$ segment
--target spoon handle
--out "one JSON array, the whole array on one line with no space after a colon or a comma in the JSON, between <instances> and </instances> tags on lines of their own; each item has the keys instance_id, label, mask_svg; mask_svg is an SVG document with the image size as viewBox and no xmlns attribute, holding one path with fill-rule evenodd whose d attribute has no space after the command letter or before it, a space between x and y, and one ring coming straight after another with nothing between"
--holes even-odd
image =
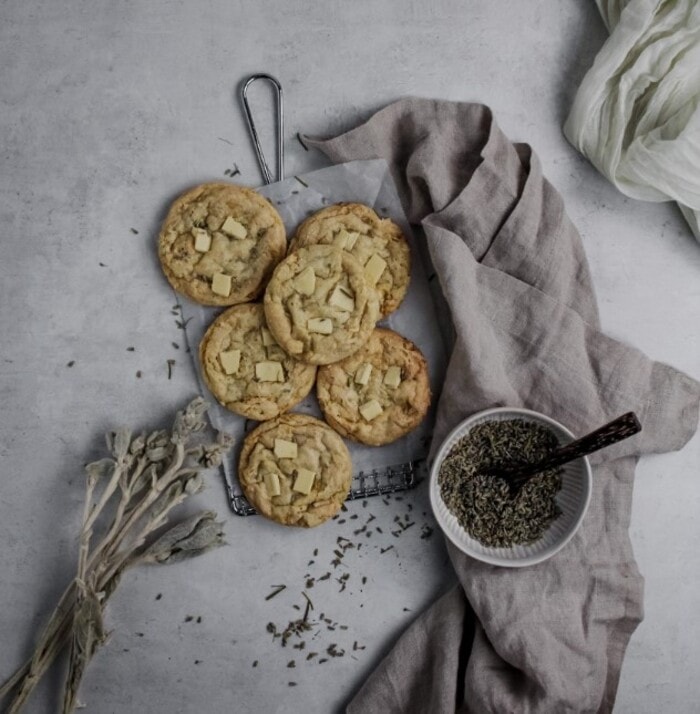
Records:
<instances>
[{"instance_id":1,"label":"spoon handle","mask_svg":"<svg viewBox=\"0 0 700 714\"><path fill-rule=\"evenodd\" d=\"M555 450L549 455L537 463L516 465L499 469L499 474L503 477L513 486L518 487L535 474L545 470L558 467L578 458L591 454L601 449L619 442L641 431L642 427L634 412L628 412L583 437Z\"/></svg>"}]
</instances>

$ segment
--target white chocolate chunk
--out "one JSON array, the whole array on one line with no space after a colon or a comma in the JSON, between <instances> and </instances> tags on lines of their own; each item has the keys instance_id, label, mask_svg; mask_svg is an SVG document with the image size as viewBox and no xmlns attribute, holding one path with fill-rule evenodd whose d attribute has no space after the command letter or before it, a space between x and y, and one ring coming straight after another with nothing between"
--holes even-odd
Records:
<instances>
[{"instance_id":1,"label":"white chocolate chunk","mask_svg":"<svg viewBox=\"0 0 700 714\"><path fill-rule=\"evenodd\" d=\"M210 250L212 239L210 234L205 230L198 228L193 228L192 233L194 237L194 249L198 252L205 253Z\"/></svg>"},{"instance_id":2,"label":"white chocolate chunk","mask_svg":"<svg viewBox=\"0 0 700 714\"><path fill-rule=\"evenodd\" d=\"M383 381L386 386L391 388L395 388L399 386L401 382L401 368L397 366L392 366L387 369Z\"/></svg>"},{"instance_id":3,"label":"white chocolate chunk","mask_svg":"<svg viewBox=\"0 0 700 714\"><path fill-rule=\"evenodd\" d=\"M276 439L274 441L274 453L277 458L297 458L297 444L283 439Z\"/></svg>"},{"instance_id":4,"label":"white chocolate chunk","mask_svg":"<svg viewBox=\"0 0 700 714\"><path fill-rule=\"evenodd\" d=\"M259 329L261 329L261 335L263 344L266 348L271 345L275 345L276 343L269 329L263 326Z\"/></svg>"},{"instance_id":5,"label":"white chocolate chunk","mask_svg":"<svg viewBox=\"0 0 700 714\"><path fill-rule=\"evenodd\" d=\"M315 474L314 472L304 468L298 467L296 470L297 475L293 487L294 490L305 495L309 494L315 478Z\"/></svg>"},{"instance_id":6,"label":"white chocolate chunk","mask_svg":"<svg viewBox=\"0 0 700 714\"><path fill-rule=\"evenodd\" d=\"M371 286L375 286L385 269L387 264L379 255L373 254L364 267L364 271L367 281Z\"/></svg>"},{"instance_id":7,"label":"white chocolate chunk","mask_svg":"<svg viewBox=\"0 0 700 714\"><path fill-rule=\"evenodd\" d=\"M281 363L276 361L266 361L264 362L259 362L255 364L255 372L257 380L264 382L284 382L285 380L283 367Z\"/></svg>"},{"instance_id":8,"label":"white chocolate chunk","mask_svg":"<svg viewBox=\"0 0 700 714\"><path fill-rule=\"evenodd\" d=\"M358 232L350 232L342 228L334 237L333 244L339 248L351 251L360 235Z\"/></svg>"},{"instance_id":9,"label":"white chocolate chunk","mask_svg":"<svg viewBox=\"0 0 700 714\"><path fill-rule=\"evenodd\" d=\"M329 302L331 305L350 312L354 311L355 307L355 302L353 297L344 289L339 284L334 290L330 297Z\"/></svg>"},{"instance_id":10,"label":"white chocolate chunk","mask_svg":"<svg viewBox=\"0 0 700 714\"><path fill-rule=\"evenodd\" d=\"M267 491L270 496L277 496L281 494L279 478L278 474L273 472L268 472L264 474L264 483Z\"/></svg>"},{"instance_id":11,"label":"white chocolate chunk","mask_svg":"<svg viewBox=\"0 0 700 714\"><path fill-rule=\"evenodd\" d=\"M361 406L359 408L360 413L367 422L371 421L381 414L384 411L378 401L373 399L367 402Z\"/></svg>"},{"instance_id":12,"label":"white chocolate chunk","mask_svg":"<svg viewBox=\"0 0 700 714\"><path fill-rule=\"evenodd\" d=\"M333 238L333 244L337 247L341 249L345 249L348 243L349 233L345 229L341 229Z\"/></svg>"},{"instance_id":13,"label":"white chocolate chunk","mask_svg":"<svg viewBox=\"0 0 700 714\"><path fill-rule=\"evenodd\" d=\"M238 372L240 364L241 350L232 350L219 353L219 360L224 371L229 376Z\"/></svg>"},{"instance_id":14,"label":"white chocolate chunk","mask_svg":"<svg viewBox=\"0 0 700 714\"><path fill-rule=\"evenodd\" d=\"M346 250L351 251L360 236L360 233L354 232L349 232L347 242L345 248Z\"/></svg>"},{"instance_id":15,"label":"white chocolate chunk","mask_svg":"<svg viewBox=\"0 0 700 714\"><path fill-rule=\"evenodd\" d=\"M226 297L230 295L232 285L231 276L221 273L215 273L212 280L211 290L216 294Z\"/></svg>"},{"instance_id":16,"label":"white chocolate chunk","mask_svg":"<svg viewBox=\"0 0 700 714\"><path fill-rule=\"evenodd\" d=\"M309 332L327 335L332 334L333 330L333 324L331 318L310 318L307 322L307 328Z\"/></svg>"},{"instance_id":17,"label":"white chocolate chunk","mask_svg":"<svg viewBox=\"0 0 700 714\"><path fill-rule=\"evenodd\" d=\"M303 295L310 296L314 294L316 283L316 276L312 267L309 266L296 276L293 281L293 286L296 291Z\"/></svg>"},{"instance_id":18,"label":"white chocolate chunk","mask_svg":"<svg viewBox=\"0 0 700 714\"><path fill-rule=\"evenodd\" d=\"M355 374L354 379L356 383L364 386L368 384L373 368L371 364L365 363L359 366Z\"/></svg>"},{"instance_id":19,"label":"white chocolate chunk","mask_svg":"<svg viewBox=\"0 0 700 714\"><path fill-rule=\"evenodd\" d=\"M244 239L248 236L247 229L242 224L234 219L229 215L225 220L221 227L221 231L232 237L239 239Z\"/></svg>"}]
</instances>

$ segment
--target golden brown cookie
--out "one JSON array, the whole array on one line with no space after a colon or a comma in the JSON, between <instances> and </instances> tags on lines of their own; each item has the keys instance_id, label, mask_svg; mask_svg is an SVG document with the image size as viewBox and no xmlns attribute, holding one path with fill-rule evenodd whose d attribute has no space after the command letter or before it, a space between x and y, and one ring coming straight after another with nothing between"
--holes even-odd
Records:
<instances>
[{"instance_id":1,"label":"golden brown cookie","mask_svg":"<svg viewBox=\"0 0 700 714\"><path fill-rule=\"evenodd\" d=\"M325 423L307 415L288 413L262 424L246 436L239 461L238 477L247 499L262 514L282 524L309 527L316 526L330 518L340 509L350 490L352 474L351 459L347 448L340 437Z\"/></svg>"},{"instance_id":2,"label":"golden brown cookie","mask_svg":"<svg viewBox=\"0 0 700 714\"><path fill-rule=\"evenodd\" d=\"M387 444L407 434L423 420L429 407L431 395L426 361L419 349L411 342L392 330L376 328L365 347L342 361L319 369L317 380L317 396L326 420L341 435L369 445Z\"/></svg>"},{"instance_id":3,"label":"golden brown cookie","mask_svg":"<svg viewBox=\"0 0 700 714\"><path fill-rule=\"evenodd\" d=\"M314 364L327 364L338 361L358 350L367 340L377 321L379 310L376 291L369 287L364 276L364 269L352 255L333 246L314 245L296 250L277 266L265 292L264 305L268 326L277 341L288 354L302 361Z\"/></svg>"},{"instance_id":4,"label":"golden brown cookie","mask_svg":"<svg viewBox=\"0 0 700 714\"><path fill-rule=\"evenodd\" d=\"M357 203L340 203L323 209L306 219L298 228L290 246L290 251L316 244L332 244L350 252L367 269L369 282L376 288L379 296L380 314L386 316L398 308L406 293L410 279L411 256L408 244L400 228L392 220L380 218L370 207Z\"/></svg>"},{"instance_id":5,"label":"golden brown cookie","mask_svg":"<svg viewBox=\"0 0 700 714\"><path fill-rule=\"evenodd\" d=\"M316 366L301 363L288 356L278 345L267 328L262 305L258 303L250 303L232 307L217 317L207 330L200 344L199 353L200 363L207 386L221 404L230 410L243 416L260 421L273 418L297 404L310 392L316 377Z\"/></svg>"},{"instance_id":6,"label":"golden brown cookie","mask_svg":"<svg viewBox=\"0 0 700 714\"><path fill-rule=\"evenodd\" d=\"M207 183L192 188L174 201L161 228L158 247L160 260L164 273L174 289L205 305L231 305L253 300L260 295L271 273L286 251L286 238L284 225L278 213L269 201L252 189L226 183Z\"/></svg>"}]
</instances>

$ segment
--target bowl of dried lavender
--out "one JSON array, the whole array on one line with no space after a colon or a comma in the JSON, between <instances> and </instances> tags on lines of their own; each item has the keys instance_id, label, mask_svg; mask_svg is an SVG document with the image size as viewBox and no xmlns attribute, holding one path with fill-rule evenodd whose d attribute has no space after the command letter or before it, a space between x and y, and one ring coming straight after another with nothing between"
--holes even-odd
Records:
<instances>
[{"instance_id":1,"label":"bowl of dried lavender","mask_svg":"<svg viewBox=\"0 0 700 714\"><path fill-rule=\"evenodd\" d=\"M552 556L569 542L580 525L590 502L592 483L591 467L587 458L579 458L561 467L538 473L514 492L505 480L489 473L487 469L509 462L535 463L559 446L574 441L574 435L560 423L538 412L516 408L494 408L473 415L462 422L448 435L435 456L430 475L430 499L436 519L447 537L464 553L487 563L509 567L522 567L538 563Z\"/></svg>"}]
</instances>

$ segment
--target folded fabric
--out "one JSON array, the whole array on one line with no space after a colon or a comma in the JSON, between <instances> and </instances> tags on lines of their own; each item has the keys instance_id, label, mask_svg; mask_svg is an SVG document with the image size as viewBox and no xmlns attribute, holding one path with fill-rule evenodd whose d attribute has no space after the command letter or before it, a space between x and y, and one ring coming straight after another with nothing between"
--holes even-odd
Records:
<instances>
[{"instance_id":1,"label":"folded fabric","mask_svg":"<svg viewBox=\"0 0 700 714\"><path fill-rule=\"evenodd\" d=\"M696 0L596 0L603 18L611 33L579 87L564 129L565 136L580 151L626 196L649 201L676 200L695 235L700 241L698 222L700 218L700 3Z\"/></svg>"},{"instance_id":2,"label":"folded fabric","mask_svg":"<svg viewBox=\"0 0 700 714\"><path fill-rule=\"evenodd\" d=\"M649 360L638 351L601 334L595 298L581 240L565 213L561 197L542 175L539 161L527 144L512 144L497 127L487 106L409 99L386 107L363 125L332 140L312 142L336 162L382 157L389 163L409 220L423 229L432 261L451 312L456 340L439 404L433 450L458 421L480 409L504 405L530 408L548 414L579 435L624 412L634 410L643 422L644 432L597 455L594 461L593 496L587 516L575 538L551 560L526 569L502 569L475 561L447 544L460 584L415 621L349 704L349 713L440 712L603 712L612 709L622 660L630 636L642 617L642 579L633 558L628 532L635 461L640 454L678 449L689 439L697 425L700 384L672 368Z\"/></svg>"}]
</instances>

